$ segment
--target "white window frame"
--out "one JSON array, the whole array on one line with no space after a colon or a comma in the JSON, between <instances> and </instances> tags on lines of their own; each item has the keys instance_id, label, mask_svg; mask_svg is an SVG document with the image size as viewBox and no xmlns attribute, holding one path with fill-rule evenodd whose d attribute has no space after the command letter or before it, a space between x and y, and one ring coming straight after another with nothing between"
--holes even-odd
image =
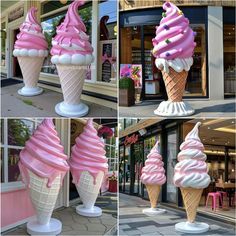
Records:
<instances>
[{"instance_id":1,"label":"white window frame","mask_svg":"<svg viewBox=\"0 0 236 236\"><path fill-rule=\"evenodd\" d=\"M118 140L117 136L116 139L115 144L111 144L111 139L107 139L109 140L109 144L105 143L105 150L107 150L106 147L110 147L109 153L106 153L106 158L107 156L109 169L108 171L115 171L117 168L114 167L118 166ZM113 147L115 150L115 157L111 156L112 151Z\"/></svg>"},{"instance_id":2,"label":"white window frame","mask_svg":"<svg viewBox=\"0 0 236 236\"><path fill-rule=\"evenodd\" d=\"M1 194L2 192L6 192L13 191L23 189L25 188L25 185L20 181L8 182L8 161L9 155L8 157L9 149L12 149L21 150L25 147L13 145L8 145L8 120L13 119L15 118L2 118L3 122L3 143L0 144L0 147L3 148L3 158L4 164L3 168L4 174L4 180L2 184L1 182ZM33 122L33 130L35 130L38 124L41 123L42 119L30 118L23 118L19 120L27 120Z\"/></svg>"}]
</instances>

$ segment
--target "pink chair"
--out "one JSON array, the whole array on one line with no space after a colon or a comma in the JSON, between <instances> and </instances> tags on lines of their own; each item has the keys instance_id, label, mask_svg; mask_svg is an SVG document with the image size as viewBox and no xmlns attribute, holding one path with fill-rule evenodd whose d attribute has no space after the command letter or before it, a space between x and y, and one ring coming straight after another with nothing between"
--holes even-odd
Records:
<instances>
[{"instance_id":1,"label":"pink chair","mask_svg":"<svg viewBox=\"0 0 236 236\"><path fill-rule=\"evenodd\" d=\"M224 202L224 198L228 199L227 198L228 196L227 192L221 191L217 191L217 193L220 193L222 201L222 207L223 209Z\"/></svg>"},{"instance_id":2,"label":"pink chair","mask_svg":"<svg viewBox=\"0 0 236 236\"><path fill-rule=\"evenodd\" d=\"M219 199L222 206L223 202L222 204L222 198L220 193L218 192L209 192L207 198L206 202L206 206L205 207L207 208L209 198L212 197L212 210L213 210L215 211L217 207L217 203Z\"/></svg>"}]
</instances>

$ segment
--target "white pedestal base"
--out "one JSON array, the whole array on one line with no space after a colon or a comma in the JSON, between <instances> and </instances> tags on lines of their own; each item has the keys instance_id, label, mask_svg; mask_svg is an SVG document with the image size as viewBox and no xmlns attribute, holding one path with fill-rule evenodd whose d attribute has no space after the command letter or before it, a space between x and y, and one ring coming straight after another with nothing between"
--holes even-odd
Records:
<instances>
[{"instance_id":1,"label":"white pedestal base","mask_svg":"<svg viewBox=\"0 0 236 236\"><path fill-rule=\"evenodd\" d=\"M52 218L51 218L49 223L45 225L42 225L37 222L37 219L35 219L27 223L27 232L31 235L59 235L57 234L61 233L62 227L62 225L60 221L56 219Z\"/></svg>"},{"instance_id":2,"label":"white pedestal base","mask_svg":"<svg viewBox=\"0 0 236 236\"><path fill-rule=\"evenodd\" d=\"M22 96L35 96L40 94L43 93L43 89L38 87L32 88L28 88L24 87L18 90L18 94Z\"/></svg>"},{"instance_id":3,"label":"white pedestal base","mask_svg":"<svg viewBox=\"0 0 236 236\"><path fill-rule=\"evenodd\" d=\"M153 216L162 214L166 212L166 210L165 209L157 208L146 208L148 209L143 209L142 213L143 212L145 214L149 216Z\"/></svg>"},{"instance_id":4,"label":"white pedestal base","mask_svg":"<svg viewBox=\"0 0 236 236\"><path fill-rule=\"evenodd\" d=\"M66 102L61 102L56 105L55 108L56 113L60 115L60 116L69 117L82 117L88 114L89 110L89 108L86 104L82 103L80 103L75 105L71 105L64 103Z\"/></svg>"},{"instance_id":5,"label":"white pedestal base","mask_svg":"<svg viewBox=\"0 0 236 236\"><path fill-rule=\"evenodd\" d=\"M175 224L175 230L183 233L195 234L207 232L209 229L209 225L205 223L199 222L190 223L188 222L182 222Z\"/></svg>"},{"instance_id":6,"label":"white pedestal base","mask_svg":"<svg viewBox=\"0 0 236 236\"><path fill-rule=\"evenodd\" d=\"M165 101L161 102L156 110L154 110L154 114L161 116L169 117L176 116L189 116L193 114L194 114L195 111L191 107L188 103L183 101L179 102L178 102Z\"/></svg>"},{"instance_id":7,"label":"white pedestal base","mask_svg":"<svg viewBox=\"0 0 236 236\"><path fill-rule=\"evenodd\" d=\"M80 215L90 217L97 217L102 215L102 209L98 207L94 206L94 207L90 209L84 208L84 206L82 205L80 205L76 207L76 212Z\"/></svg>"}]
</instances>

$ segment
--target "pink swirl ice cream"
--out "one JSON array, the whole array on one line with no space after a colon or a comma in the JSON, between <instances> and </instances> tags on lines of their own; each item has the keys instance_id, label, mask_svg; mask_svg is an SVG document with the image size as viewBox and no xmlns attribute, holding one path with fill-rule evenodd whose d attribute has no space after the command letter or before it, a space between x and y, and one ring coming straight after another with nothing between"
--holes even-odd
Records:
<instances>
[{"instance_id":1,"label":"pink swirl ice cream","mask_svg":"<svg viewBox=\"0 0 236 236\"><path fill-rule=\"evenodd\" d=\"M69 6L65 19L61 25L57 27L57 35L53 38L52 43L53 46L50 52L52 56L51 60L53 64L64 64L85 65L90 65L93 60L93 54L92 56L93 49L89 41L89 37L86 33L86 28L82 20L78 14L78 8L85 2L76 0Z\"/></svg>"},{"instance_id":2,"label":"pink swirl ice cream","mask_svg":"<svg viewBox=\"0 0 236 236\"><path fill-rule=\"evenodd\" d=\"M28 170L29 170L39 177L48 179L47 186L51 187L52 183L57 176L61 174L61 183L70 166L67 163L67 157L64 153L64 149L60 142L57 132L53 123L52 119L44 119L43 121L37 128L31 137L26 143L24 149L20 153L20 159L18 164L19 166L23 181L28 185L30 184Z\"/></svg>"},{"instance_id":3,"label":"pink swirl ice cream","mask_svg":"<svg viewBox=\"0 0 236 236\"><path fill-rule=\"evenodd\" d=\"M88 171L94 179L94 184L96 184L96 179L100 171L104 172L104 176L107 173L108 169L107 159L105 155L106 153L104 148L105 146L99 136L98 138L97 131L93 125L93 120L89 119L82 133L76 139L76 144L72 148L72 153L70 161L69 161L73 178L73 183L79 184L80 177L83 172Z\"/></svg>"},{"instance_id":4,"label":"pink swirl ice cream","mask_svg":"<svg viewBox=\"0 0 236 236\"><path fill-rule=\"evenodd\" d=\"M145 167L142 168L141 182L146 185L163 185L166 181L165 171L163 167L165 165L164 164L162 160L162 156L160 155L158 149L159 143L157 140L157 142L149 154L148 153L147 159L145 162Z\"/></svg>"},{"instance_id":5,"label":"pink swirl ice cream","mask_svg":"<svg viewBox=\"0 0 236 236\"><path fill-rule=\"evenodd\" d=\"M36 16L37 9L35 7L31 7L28 12L25 21L20 27L20 32L17 36L17 39L14 45L13 55L17 57L20 56L41 57L46 57L48 54L48 49L47 51L48 46L47 42L43 33L42 34L42 29L40 23L37 21Z\"/></svg>"},{"instance_id":6,"label":"pink swirl ice cream","mask_svg":"<svg viewBox=\"0 0 236 236\"><path fill-rule=\"evenodd\" d=\"M166 12L162 15L163 17L158 27L156 27L156 37L152 40L154 48L153 49L153 55L157 58L155 62L157 67L161 70L164 69L167 73L169 72L168 67L172 67L176 72L180 72L184 70L188 72L193 62L192 56L196 45L194 41L195 34L189 26L189 21L180 10L177 6L170 2L166 2L163 4L163 8Z\"/></svg>"},{"instance_id":7,"label":"pink swirl ice cream","mask_svg":"<svg viewBox=\"0 0 236 236\"><path fill-rule=\"evenodd\" d=\"M205 188L209 185L210 181L210 177L207 172L208 172L207 165L205 161L207 156L203 153L204 147L199 137L198 133L198 129L201 124L199 121L192 130L186 137L184 142L181 144L180 149L181 151L178 155L178 162L175 167L175 172L173 181L176 186L184 188L190 188L201 189Z\"/></svg>"}]
</instances>

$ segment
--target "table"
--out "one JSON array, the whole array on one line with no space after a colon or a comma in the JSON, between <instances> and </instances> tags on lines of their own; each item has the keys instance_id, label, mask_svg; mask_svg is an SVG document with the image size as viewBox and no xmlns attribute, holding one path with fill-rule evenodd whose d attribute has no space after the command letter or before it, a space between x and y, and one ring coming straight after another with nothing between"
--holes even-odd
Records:
<instances>
[{"instance_id":1,"label":"table","mask_svg":"<svg viewBox=\"0 0 236 236\"><path fill-rule=\"evenodd\" d=\"M229 198L229 207L233 206L231 204L231 196L232 192L234 192L236 187L235 183L216 183L216 188L222 189L228 192Z\"/></svg>"}]
</instances>

